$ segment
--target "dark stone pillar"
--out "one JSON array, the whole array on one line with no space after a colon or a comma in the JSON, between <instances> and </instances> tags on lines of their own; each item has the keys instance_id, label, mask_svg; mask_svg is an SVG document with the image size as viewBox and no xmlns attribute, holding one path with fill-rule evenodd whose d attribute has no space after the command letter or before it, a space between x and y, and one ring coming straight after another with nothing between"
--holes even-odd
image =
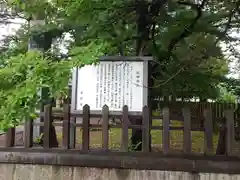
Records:
<instances>
[{"instance_id":1,"label":"dark stone pillar","mask_svg":"<svg viewBox=\"0 0 240 180\"><path fill-rule=\"evenodd\" d=\"M225 118L223 122L221 122L221 126L219 131L219 135L217 147L216 152L217 155L225 155L226 153L226 130L227 132L226 125L226 120Z\"/></svg>"},{"instance_id":2,"label":"dark stone pillar","mask_svg":"<svg viewBox=\"0 0 240 180\"><path fill-rule=\"evenodd\" d=\"M44 52L48 51L51 47L53 38L51 33L45 32L46 33L42 33L36 34L31 37L30 38L28 47L29 51L31 49L38 49ZM49 89L47 88L42 88L40 94L41 92L41 100L40 111L43 112L44 110L44 106L47 104L52 104L52 100L53 99L49 98ZM51 136L51 147L58 147L58 143L56 135L55 127L53 126L52 125L50 134ZM40 127L40 133L39 135L44 132L43 129L45 127ZM43 117L41 117L39 122L43 122L44 121ZM42 143L42 139L40 143L41 145Z\"/></svg>"}]
</instances>

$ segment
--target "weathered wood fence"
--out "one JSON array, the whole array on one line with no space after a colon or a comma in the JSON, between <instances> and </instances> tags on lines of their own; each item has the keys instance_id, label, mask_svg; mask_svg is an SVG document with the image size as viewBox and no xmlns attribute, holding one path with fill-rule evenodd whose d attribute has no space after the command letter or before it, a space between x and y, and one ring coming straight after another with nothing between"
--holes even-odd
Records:
<instances>
[{"instance_id":1,"label":"weathered wood fence","mask_svg":"<svg viewBox=\"0 0 240 180\"><path fill-rule=\"evenodd\" d=\"M211 109L205 109L203 113L204 121L204 127L194 127L191 122L192 121L190 109L186 107L182 109L183 119L184 119L182 127L175 127L171 126L170 110L167 107L163 108L162 116L158 117L152 117L149 111L148 107L143 107L142 113L130 113L127 106L123 106L122 112L111 112L107 106L103 106L102 111L96 112L92 112L89 106L85 105L81 111L70 112L70 105L64 105L63 112L52 112L52 108L50 105L46 105L44 109L44 113L39 115L44 117L44 122L37 124L30 120L26 121L25 125L24 148L33 148L33 126L38 125L43 126L44 130L43 143L43 148L47 149L51 148L52 128L54 126L62 126L63 142L63 149L70 149L70 127L73 126L74 128L78 127L82 127L82 147L80 151L88 152L89 150L90 128L102 128L102 148L98 150L106 152L109 151L109 129L114 128L120 128L122 132L120 152L129 152L129 129L138 129L142 131L142 152L150 152L149 144L151 140L150 131L153 130L162 130L162 149L163 153L170 153L170 130L183 130L183 148L184 154L192 154L192 148L191 131L204 131L204 139L205 143L204 152L206 154L215 154L213 146L213 114ZM234 147L235 137L234 110L226 109L224 112L225 125L226 131L226 155L233 155L235 151ZM15 133L15 127L8 130L6 137L6 147L14 147ZM90 119L93 117L101 117L102 119L101 124L90 124ZM116 117L121 119L121 123L115 124L109 124L109 117ZM155 119L162 118L162 126L151 125L151 119ZM132 125L131 120L135 118L142 119L142 125ZM82 118L82 123L76 123L73 119L79 117L77 118ZM56 119L61 119L61 121L55 122Z\"/></svg>"},{"instance_id":2,"label":"weathered wood fence","mask_svg":"<svg viewBox=\"0 0 240 180\"><path fill-rule=\"evenodd\" d=\"M166 106L170 108L172 112L171 113L176 115L178 115L182 113L178 111L184 106L185 107L189 107L191 112L192 117L198 117L203 115L205 109L211 109L212 111L213 117L218 118L224 117L224 110L226 109L230 109L234 110L234 115L237 119L238 118L240 117L240 104L234 103L229 103L211 102L188 102L170 101L169 102L159 101L158 103L161 108L166 107Z\"/></svg>"}]
</instances>

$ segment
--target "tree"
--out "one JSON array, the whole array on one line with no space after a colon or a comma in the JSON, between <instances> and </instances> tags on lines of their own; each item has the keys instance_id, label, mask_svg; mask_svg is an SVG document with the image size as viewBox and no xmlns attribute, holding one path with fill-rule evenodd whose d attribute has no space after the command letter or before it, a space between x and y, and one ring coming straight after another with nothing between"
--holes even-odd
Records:
<instances>
[{"instance_id":1,"label":"tree","mask_svg":"<svg viewBox=\"0 0 240 180\"><path fill-rule=\"evenodd\" d=\"M201 33L192 37L194 41L197 35L198 39L198 50L207 49L209 58L202 58L200 53L197 53L197 49L194 50L194 54L189 53L187 46L185 52L180 51L178 56L180 60L179 62L173 61L168 64L168 74L155 78L156 86L155 94L160 95L172 95L179 98L187 98L200 97L200 99L206 99L210 98L214 99L218 97L219 91L218 84L224 80L228 72L228 62L226 58L222 54L219 47L211 45L215 42L210 36L205 38ZM180 49L184 48L183 44Z\"/></svg>"},{"instance_id":2,"label":"tree","mask_svg":"<svg viewBox=\"0 0 240 180\"><path fill-rule=\"evenodd\" d=\"M238 79L229 78L229 80L228 78L225 84L223 84L224 89L225 87L227 91L232 93L234 95L238 97L240 96L240 80Z\"/></svg>"},{"instance_id":3,"label":"tree","mask_svg":"<svg viewBox=\"0 0 240 180\"><path fill-rule=\"evenodd\" d=\"M236 103L237 97L238 96L234 95L234 91L228 90L227 84L226 83L224 84L220 84L219 87L220 91L220 95L218 99L217 97L217 101L220 102L235 103Z\"/></svg>"},{"instance_id":4,"label":"tree","mask_svg":"<svg viewBox=\"0 0 240 180\"><path fill-rule=\"evenodd\" d=\"M55 54L48 53L43 56L40 52L16 53L4 58L5 66L0 71L0 78L3 85L0 90L0 97L4 105L0 107L1 128L7 128L17 124L25 117L31 115L34 111L33 107L41 101L37 93L38 89L44 87L49 87L50 91L49 96L56 96L60 93L65 92L71 67L78 65L81 66L88 64L95 63L98 56L115 54L124 55L150 55L155 57L152 69L152 74L153 78L149 90L159 85L157 80L163 81L170 78L171 83L164 83L164 89L170 89L172 93L179 94L179 90L186 89L196 93L196 84L189 86L189 84L195 82L200 75L199 81L206 82L203 86L208 87L214 87L216 79L220 79L224 73L219 74L216 70L218 65L226 67L226 62L218 51L219 43L223 41L231 45L231 42L236 42L236 38L229 36L228 32L239 27L239 0L227 1L209 1L205 0L199 1L195 5L193 1L157 0L150 1L142 0L129 0L125 1L105 0L59 1L54 0L50 1L37 0L25 1L14 0L8 1L10 9L16 9L15 16L22 16L27 19L34 16L45 19L47 25L30 29L29 34L42 35L47 33L60 38L66 31L73 35L74 42L71 43L69 56L73 59L70 62L65 59L61 62ZM181 88L176 92L172 85L180 79ZM181 69L181 75L187 80L188 86L184 87L186 83L176 72L176 68ZM217 66L213 67L209 66L214 64L213 61L218 62ZM189 79L189 73L193 73L192 77ZM210 39L210 43L204 44ZM211 68L216 71L212 73ZM10 81L5 78L10 78Z\"/></svg>"}]
</instances>

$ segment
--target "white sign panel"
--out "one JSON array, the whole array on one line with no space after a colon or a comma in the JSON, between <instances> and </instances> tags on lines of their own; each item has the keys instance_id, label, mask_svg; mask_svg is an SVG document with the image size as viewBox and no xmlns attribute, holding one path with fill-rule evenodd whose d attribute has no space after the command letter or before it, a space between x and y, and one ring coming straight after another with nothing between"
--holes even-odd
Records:
<instances>
[{"instance_id":1,"label":"white sign panel","mask_svg":"<svg viewBox=\"0 0 240 180\"><path fill-rule=\"evenodd\" d=\"M108 105L109 109L113 111L122 111L122 106L127 105L130 111L142 111L143 103L143 90L144 86L143 81L143 62L123 62L119 61L115 62L111 62L107 61L103 62L101 61L99 65L94 66L94 65L85 66L78 70L77 96L77 105L76 109L81 110L84 105L87 104L89 105L91 110L101 110L104 105Z\"/></svg>"}]
</instances>

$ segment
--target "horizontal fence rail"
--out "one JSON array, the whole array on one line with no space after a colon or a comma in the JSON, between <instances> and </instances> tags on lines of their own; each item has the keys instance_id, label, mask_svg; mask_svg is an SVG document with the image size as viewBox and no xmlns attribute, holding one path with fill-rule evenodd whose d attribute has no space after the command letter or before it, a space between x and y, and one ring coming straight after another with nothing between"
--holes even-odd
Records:
<instances>
[{"instance_id":1,"label":"horizontal fence rail","mask_svg":"<svg viewBox=\"0 0 240 180\"><path fill-rule=\"evenodd\" d=\"M93 112L88 105L85 105L81 111L71 112L70 105L65 104L62 111L54 111L50 105L45 105L43 113L39 113L39 116L43 117L44 122L36 123L30 119L25 122L24 127L24 148L33 148L34 143L33 136L33 125L43 126L43 132L42 145L43 149L47 149L58 146L58 143L53 145L52 139L56 137L56 131L54 126L62 126L62 149L71 149L70 138L72 130L76 130L76 128L81 128L81 148L78 150L85 152L91 151L90 145L91 133L90 135L91 128L101 129L102 142L101 147L97 150L105 152L110 151L109 146L111 142L109 135L111 129L120 129L121 142L118 151L123 152L134 151L130 148L131 138L129 138L130 132L129 130L134 130L140 132L141 136L141 150L144 152L151 152L152 136L151 131L155 130L161 133L162 143L161 151L165 154L171 153L171 131L183 131L183 148L182 153L187 154L193 153L192 150L193 143L192 134L195 131L202 131L204 134L204 154L209 155L213 155L216 153L214 149L214 141L213 137L215 126L214 122L216 119L221 120L221 124L219 126L218 139L219 143L222 139L225 149L224 155L230 156L235 154L235 146L236 132L239 128L235 126L235 118L233 109L225 109L223 118L214 117L212 109L208 107L209 108L204 109L201 117L204 123L203 126L197 126L192 123L194 119L191 114L191 109L188 107L183 107L181 110L183 121L181 126L172 126L171 121L173 117L171 117L171 109L168 107L164 107L159 116L152 116L148 107L144 106L141 113L135 113L129 112L128 107L124 106L121 112L113 112L109 110L108 106L103 106L102 110L96 114L92 114ZM6 136L5 147L9 148L14 147L15 133L15 128L11 128L7 131ZM101 123L97 124L91 124L91 117L101 117ZM110 118L118 118L120 119L118 123L110 123ZM162 124L154 124L152 123L155 118L158 122L162 121ZM76 118L78 118L81 117L81 123L76 122ZM141 123L133 123L138 120ZM42 151L40 147L38 151Z\"/></svg>"},{"instance_id":2,"label":"horizontal fence rail","mask_svg":"<svg viewBox=\"0 0 240 180\"><path fill-rule=\"evenodd\" d=\"M228 103L210 102L183 102L173 101L167 102L161 101L157 101L158 105L159 103L160 108L162 108L166 106L170 108L173 111L170 113L176 116L182 113L178 110L184 106L190 108L192 117L196 117L203 116L205 108L206 109L211 109L212 111L213 116L216 118L220 118L224 117L224 110L229 109L235 110L234 111L235 118L239 118L240 116L240 108L239 110L240 104L234 103Z\"/></svg>"}]
</instances>

